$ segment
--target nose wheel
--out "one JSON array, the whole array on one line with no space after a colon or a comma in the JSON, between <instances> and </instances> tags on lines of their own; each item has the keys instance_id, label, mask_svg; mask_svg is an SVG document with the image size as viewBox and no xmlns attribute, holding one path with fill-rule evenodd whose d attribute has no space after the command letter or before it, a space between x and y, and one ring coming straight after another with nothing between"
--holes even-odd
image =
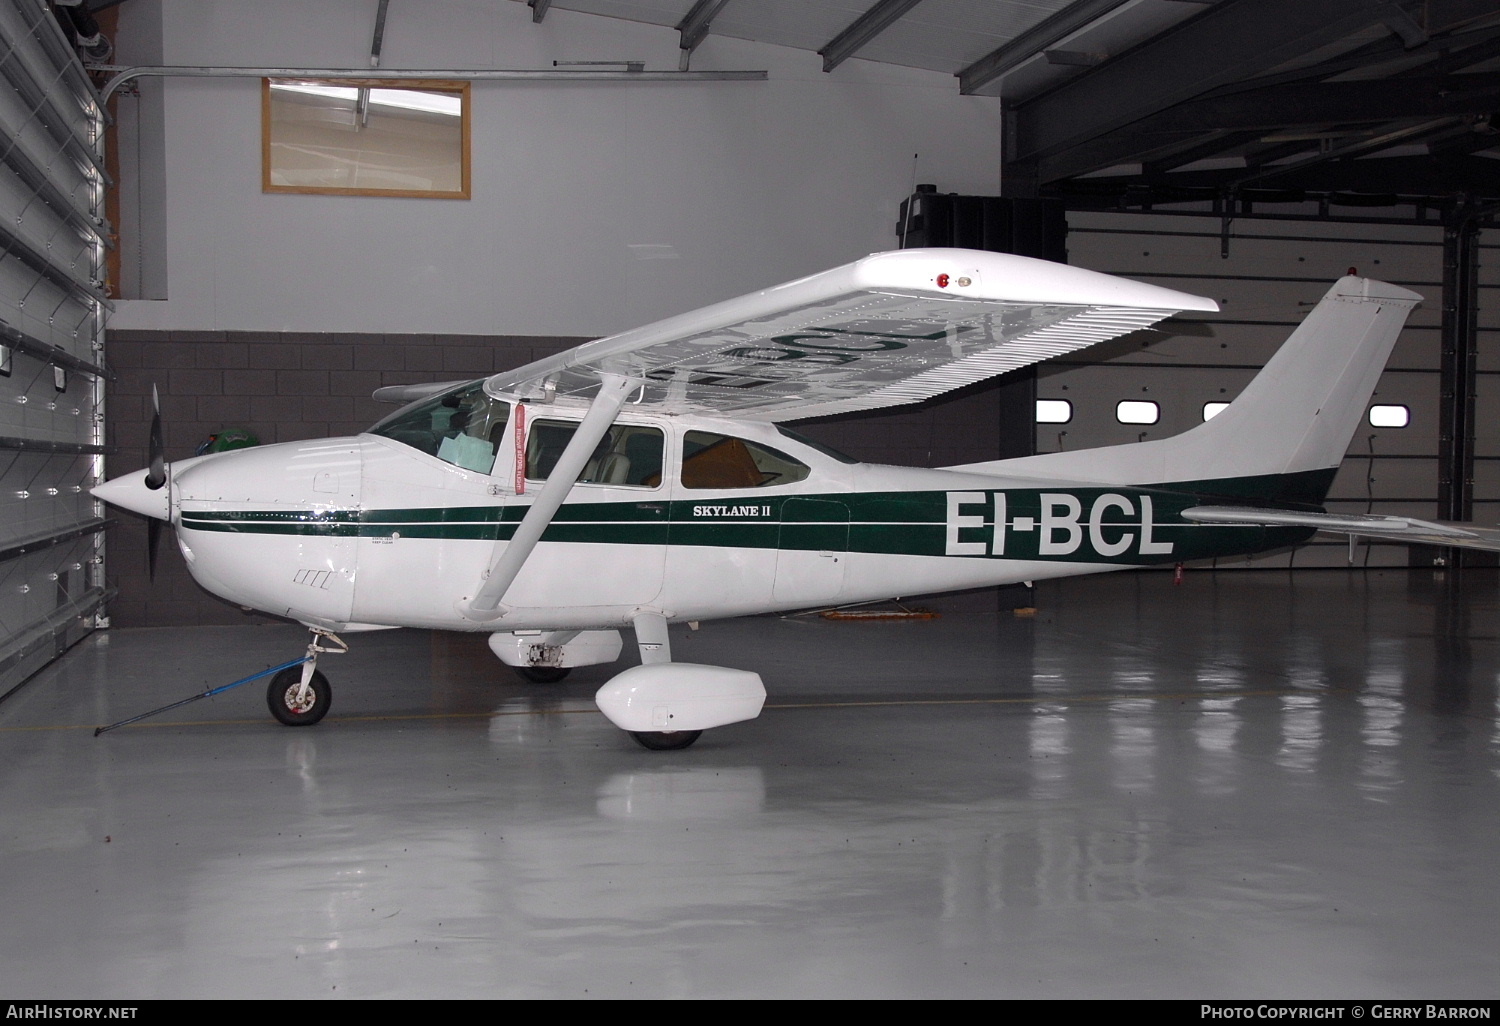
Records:
<instances>
[{"instance_id":1,"label":"nose wheel","mask_svg":"<svg viewBox=\"0 0 1500 1026\"><path fill-rule=\"evenodd\" d=\"M312 637L307 648L306 658L301 664L288 667L273 676L267 691L267 702L272 715L281 723L288 726L309 726L317 723L325 716L331 704L331 688L325 675L316 668L318 656L326 653L341 654L348 651L348 646L335 633L312 627ZM331 643L332 647L324 647L324 641Z\"/></svg>"},{"instance_id":2,"label":"nose wheel","mask_svg":"<svg viewBox=\"0 0 1500 1026\"><path fill-rule=\"evenodd\" d=\"M277 720L288 726L309 726L321 720L327 712L331 702L331 688L325 675L320 671L313 671L305 689L302 683L302 666L281 671L273 677L267 691L267 700L270 711Z\"/></svg>"}]
</instances>

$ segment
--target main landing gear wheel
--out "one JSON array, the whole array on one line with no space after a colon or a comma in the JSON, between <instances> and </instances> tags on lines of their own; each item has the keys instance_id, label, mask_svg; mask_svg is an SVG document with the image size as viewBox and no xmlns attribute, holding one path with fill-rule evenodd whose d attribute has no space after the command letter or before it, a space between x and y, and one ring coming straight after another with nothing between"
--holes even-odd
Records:
<instances>
[{"instance_id":1,"label":"main landing gear wheel","mask_svg":"<svg viewBox=\"0 0 1500 1026\"><path fill-rule=\"evenodd\" d=\"M283 724L289 726L310 726L321 720L328 710L331 700L331 688L325 675L316 670L312 673L307 694L301 702L296 699L301 680L302 665L291 667L276 674L268 687L267 700L271 713Z\"/></svg>"},{"instance_id":2,"label":"main landing gear wheel","mask_svg":"<svg viewBox=\"0 0 1500 1026\"><path fill-rule=\"evenodd\" d=\"M685 749L695 743L701 735L701 730L685 731L653 732L629 732L631 737L638 743L649 750L662 751Z\"/></svg>"},{"instance_id":3,"label":"main landing gear wheel","mask_svg":"<svg viewBox=\"0 0 1500 1026\"><path fill-rule=\"evenodd\" d=\"M544 684L556 683L561 681L569 675L571 667L531 666L520 666L515 668L520 676L530 682Z\"/></svg>"}]
</instances>

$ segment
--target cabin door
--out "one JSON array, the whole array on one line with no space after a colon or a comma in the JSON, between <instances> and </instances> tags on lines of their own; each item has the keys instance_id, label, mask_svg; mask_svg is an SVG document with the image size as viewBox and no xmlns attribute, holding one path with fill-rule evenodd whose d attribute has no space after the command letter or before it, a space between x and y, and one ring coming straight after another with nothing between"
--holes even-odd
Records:
<instances>
[{"instance_id":1,"label":"cabin door","mask_svg":"<svg viewBox=\"0 0 1500 1026\"><path fill-rule=\"evenodd\" d=\"M782 505L775 580L772 588L775 601L809 606L836 601L841 593L848 562L849 510L844 503L831 500L792 497L785 500Z\"/></svg>"}]
</instances>

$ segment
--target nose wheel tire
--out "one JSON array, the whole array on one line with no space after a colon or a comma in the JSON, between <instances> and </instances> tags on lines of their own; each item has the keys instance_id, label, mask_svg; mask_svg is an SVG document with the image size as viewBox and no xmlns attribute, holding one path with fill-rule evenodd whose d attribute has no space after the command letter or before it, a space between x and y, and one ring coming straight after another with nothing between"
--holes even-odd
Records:
<instances>
[{"instance_id":1,"label":"nose wheel tire","mask_svg":"<svg viewBox=\"0 0 1500 1026\"><path fill-rule=\"evenodd\" d=\"M649 750L657 751L678 750L691 746L701 736L702 730L654 732L630 732L630 736L638 743Z\"/></svg>"},{"instance_id":2,"label":"nose wheel tire","mask_svg":"<svg viewBox=\"0 0 1500 1026\"><path fill-rule=\"evenodd\" d=\"M533 666L520 666L514 668L521 677L530 682L545 684L556 683L561 681L568 676L571 668L565 667Z\"/></svg>"},{"instance_id":3,"label":"nose wheel tire","mask_svg":"<svg viewBox=\"0 0 1500 1026\"><path fill-rule=\"evenodd\" d=\"M309 726L320 721L327 712L331 702L331 688L325 675L316 669L312 674L307 694L300 702L296 699L301 680L302 666L294 666L280 672L273 677L267 691L267 700L270 711L277 720L288 726Z\"/></svg>"}]
</instances>

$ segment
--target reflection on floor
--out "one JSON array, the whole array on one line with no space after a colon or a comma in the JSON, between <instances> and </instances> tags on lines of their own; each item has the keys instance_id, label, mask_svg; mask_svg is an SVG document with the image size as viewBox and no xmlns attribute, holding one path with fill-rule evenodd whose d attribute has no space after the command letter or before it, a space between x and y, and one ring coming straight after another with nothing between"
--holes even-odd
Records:
<instances>
[{"instance_id":1,"label":"reflection on floor","mask_svg":"<svg viewBox=\"0 0 1500 1026\"><path fill-rule=\"evenodd\" d=\"M968 612L912 624L761 618L672 629L676 658L759 670L772 696L760 720L712 731L686 752L649 753L607 724L590 700L612 668L582 668L560 685L525 685L492 658L480 637L393 632L352 636L353 653L323 661L336 693L331 716L314 729L281 728L267 714L259 682L95 739L91 729L298 656L303 635L293 626L99 632L0 705L0 991L8 997L1000 997L1004 996L1494 998L1500 982L1494 852L1500 851L1497 596L1494 574L1312 573L1124 574L1039 587L1036 619Z\"/></svg>"}]
</instances>

